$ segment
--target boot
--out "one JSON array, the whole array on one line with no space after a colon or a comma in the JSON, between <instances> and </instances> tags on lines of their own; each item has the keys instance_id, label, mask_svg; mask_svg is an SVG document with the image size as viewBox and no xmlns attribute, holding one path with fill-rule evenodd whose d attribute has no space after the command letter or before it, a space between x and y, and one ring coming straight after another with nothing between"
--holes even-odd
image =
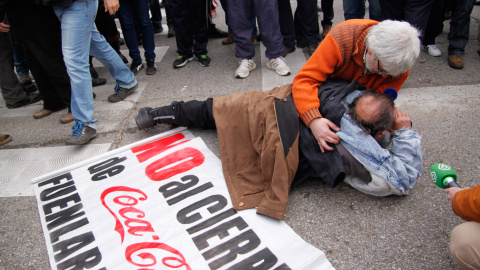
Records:
<instances>
[{"instance_id":1,"label":"boot","mask_svg":"<svg viewBox=\"0 0 480 270\"><path fill-rule=\"evenodd\" d=\"M141 130L152 127L158 124L177 124L174 114L173 105L168 106L160 107L153 109L149 107L145 107L140 109L135 119L138 129Z\"/></svg>"}]
</instances>

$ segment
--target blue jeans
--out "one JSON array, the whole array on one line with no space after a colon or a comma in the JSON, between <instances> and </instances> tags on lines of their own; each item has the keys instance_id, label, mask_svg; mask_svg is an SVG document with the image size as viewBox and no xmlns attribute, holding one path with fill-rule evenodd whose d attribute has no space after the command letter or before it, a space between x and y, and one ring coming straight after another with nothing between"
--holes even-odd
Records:
<instances>
[{"instance_id":1,"label":"blue jeans","mask_svg":"<svg viewBox=\"0 0 480 270\"><path fill-rule=\"evenodd\" d=\"M363 19L365 14L365 0L343 0L344 16L345 20L354 19ZM379 0L369 0L369 18L373 20L382 21L382 15L380 7Z\"/></svg>"},{"instance_id":2,"label":"blue jeans","mask_svg":"<svg viewBox=\"0 0 480 270\"><path fill-rule=\"evenodd\" d=\"M456 0L452 12L452 17L450 23L450 30L448 34L449 45L448 48L448 55L464 55L464 49L469 39L470 17L476 0Z\"/></svg>"},{"instance_id":3,"label":"blue jeans","mask_svg":"<svg viewBox=\"0 0 480 270\"><path fill-rule=\"evenodd\" d=\"M116 80L117 84L124 88L130 88L137 84L135 77L131 71L125 65L113 48L107 43L105 39L97 30L94 21L98 6L98 0L77 0L68 8L54 7L54 10L61 23L62 39L62 49L64 60L70 79L72 93L71 100L71 109L73 117L76 121L96 129L97 121L93 116L94 109L92 85L91 77L89 69L89 54L98 59L101 63L107 67L110 73Z\"/></svg>"},{"instance_id":4,"label":"blue jeans","mask_svg":"<svg viewBox=\"0 0 480 270\"><path fill-rule=\"evenodd\" d=\"M120 21L125 41L126 44L129 50L129 54L133 61L141 64L142 60L138 46L137 34L141 34L143 43L143 47L145 51L144 55L147 60L154 60L156 56L154 51L155 49L153 26L149 18L149 4L148 0L120 0L120 7L117 13L117 15ZM140 33L137 33L135 26L135 19L137 19Z\"/></svg>"}]
</instances>

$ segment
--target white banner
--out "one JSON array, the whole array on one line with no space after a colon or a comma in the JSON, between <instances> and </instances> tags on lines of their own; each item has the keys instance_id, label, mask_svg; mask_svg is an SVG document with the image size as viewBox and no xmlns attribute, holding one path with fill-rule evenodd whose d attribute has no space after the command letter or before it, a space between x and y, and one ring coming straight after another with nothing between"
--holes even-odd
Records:
<instances>
[{"instance_id":1,"label":"white banner","mask_svg":"<svg viewBox=\"0 0 480 270\"><path fill-rule=\"evenodd\" d=\"M196 138L188 131L159 135L157 140L128 146L63 170L35 179L35 193L52 269L240 269L333 269L323 252L306 243L283 222L264 216L256 214L254 209L238 211L233 209L223 175L220 161L206 146L200 138Z\"/></svg>"}]
</instances>

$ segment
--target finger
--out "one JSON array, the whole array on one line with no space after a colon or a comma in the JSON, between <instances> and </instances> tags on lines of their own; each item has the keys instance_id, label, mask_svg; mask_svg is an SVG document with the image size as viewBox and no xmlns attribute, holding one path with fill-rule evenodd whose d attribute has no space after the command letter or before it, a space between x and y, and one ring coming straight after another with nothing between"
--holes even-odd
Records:
<instances>
[{"instance_id":1,"label":"finger","mask_svg":"<svg viewBox=\"0 0 480 270\"><path fill-rule=\"evenodd\" d=\"M334 149L328 145L327 142L323 141L321 146L326 150L331 151Z\"/></svg>"}]
</instances>

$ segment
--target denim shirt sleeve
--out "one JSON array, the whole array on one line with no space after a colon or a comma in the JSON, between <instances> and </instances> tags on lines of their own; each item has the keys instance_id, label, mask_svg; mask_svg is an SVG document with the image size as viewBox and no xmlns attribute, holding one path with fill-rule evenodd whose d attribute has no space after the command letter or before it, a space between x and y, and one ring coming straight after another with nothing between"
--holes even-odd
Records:
<instances>
[{"instance_id":1,"label":"denim shirt sleeve","mask_svg":"<svg viewBox=\"0 0 480 270\"><path fill-rule=\"evenodd\" d=\"M376 141L373 137L368 134L355 124L348 114L345 114L341 121L341 130L337 133L346 149L368 170L386 180L392 186L398 189L403 194L408 194L409 190L414 187L416 181L421 174L422 167L421 136L417 133L410 129L397 130L392 133L393 138L391 150L383 149Z\"/></svg>"}]
</instances>

